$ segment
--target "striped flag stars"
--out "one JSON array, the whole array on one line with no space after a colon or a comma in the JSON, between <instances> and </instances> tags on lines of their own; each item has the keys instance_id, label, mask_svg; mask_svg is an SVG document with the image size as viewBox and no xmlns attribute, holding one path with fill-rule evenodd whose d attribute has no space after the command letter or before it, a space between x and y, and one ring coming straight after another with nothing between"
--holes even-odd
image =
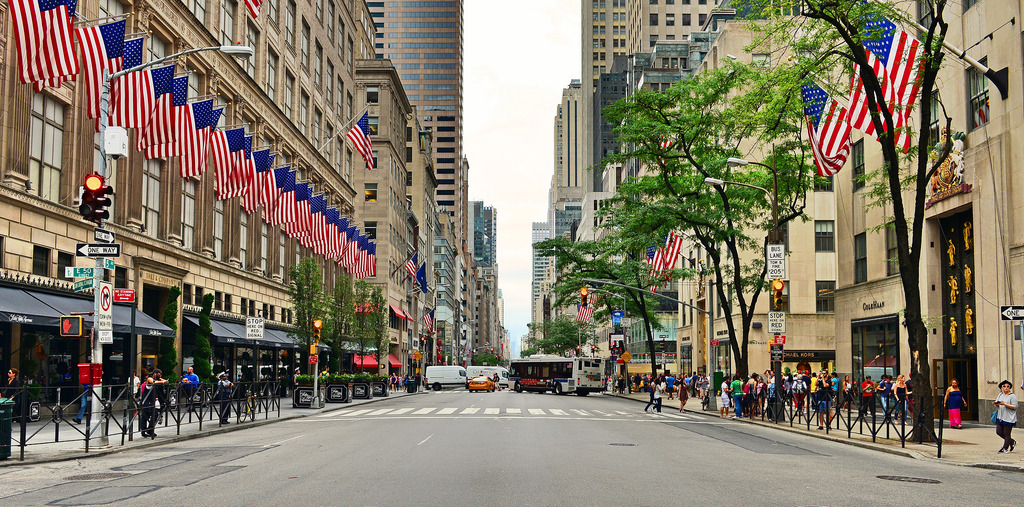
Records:
<instances>
[{"instance_id":1,"label":"striped flag stars","mask_svg":"<svg viewBox=\"0 0 1024 507\"><path fill-rule=\"evenodd\" d=\"M851 149L850 134L852 130L846 108L842 107L819 86L812 82L802 86L802 97L804 104L804 112L807 119L807 129L814 159L820 176L830 176L836 174L845 163Z\"/></svg>"},{"instance_id":2,"label":"striped flag stars","mask_svg":"<svg viewBox=\"0 0 1024 507\"><path fill-rule=\"evenodd\" d=\"M364 113L360 119L349 131L346 136L353 144L359 152L367 165L367 169L374 170L374 165L372 149L372 143L369 137L369 132L368 113Z\"/></svg>"}]
</instances>

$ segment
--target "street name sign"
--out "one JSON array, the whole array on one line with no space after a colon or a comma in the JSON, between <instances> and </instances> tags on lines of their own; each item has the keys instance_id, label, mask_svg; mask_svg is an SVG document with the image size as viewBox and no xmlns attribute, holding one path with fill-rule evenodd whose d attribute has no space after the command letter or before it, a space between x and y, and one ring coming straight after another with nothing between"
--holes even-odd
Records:
<instances>
[{"instance_id":1,"label":"street name sign","mask_svg":"<svg viewBox=\"0 0 1024 507\"><path fill-rule=\"evenodd\" d=\"M784 359L784 349L782 345L770 345L770 362L782 362Z\"/></svg>"},{"instance_id":2,"label":"street name sign","mask_svg":"<svg viewBox=\"0 0 1024 507\"><path fill-rule=\"evenodd\" d=\"M111 232L104 229L98 228L94 228L94 240L98 242L105 243L113 243L115 240L114 234Z\"/></svg>"},{"instance_id":3,"label":"street name sign","mask_svg":"<svg viewBox=\"0 0 1024 507\"><path fill-rule=\"evenodd\" d=\"M113 294L113 298L115 302L124 303L131 303L135 302L135 289L115 288Z\"/></svg>"},{"instance_id":4,"label":"street name sign","mask_svg":"<svg viewBox=\"0 0 1024 507\"><path fill-rule=\"evenodd\" d=\"M1011 321L1024 320L1024 306L1020 305L1004 305L1000 307L1000 312L1001 320L1006 321Z\"/></svg>"},{"instance_id":5,"label":"street name sign","mask_svg":"<svg viewBox=\"0 0 1024 507\"><path fill-rule=\"evenodd\" d=\"M100 243L96 244L84 243L77 243L76 250L76 255L84 257L119 257L121 252L121 244L106 244Z\"/></svg>"},{"instance_id":6,"label":"street name sign","mask_svg":"<svg viewBox=\"0 0 1024 507\"><path fill-rule=\"evenodd\" d=\"M251 341L264 340L264 325L265 323L263 318L253 317L248 317L246 320L246 338Z\"/></svg>"},{"instance_id":7,"label":"street name sign","mask_svg":"<svg viewBox=\"0 0 1024 507\"><path fill-rule=\"evenodd\" d=\"M785 312L770 311L768 314L768 332L772 334L781 334L786 332L786 316Z\"/></svg>"},{"instance_id":8,"label":"street name sign","mask_svg":"<svg viewBox=\"0 0 1024 507\"><path fill-rule=\"evenodd\" d=\"M113 344L112 326L113 287L111 283L100 281L98 287L98 299L99 303L96 309L95 322L95 328L98 338L100 344Z\"/></svg>"},{"instance_id":9,"label":"street name sign","mask_svg":"<svg viewBox=\"0 0 1024 507\"><path fill-rule=\"evenodd\" d=\"M112 259L107 258L103 258L102 261L103 261L104 269L109 270L115 270L116 268L116 264L114 260Z\"/></svg>"},{"instance_id":10,"label":"street name sign","mask_svg":"<svg viewBox=\"0 0 1024 507\"><path fill-rule=\"evenodd\" d=\"M70 278L90 278L94 277L94 268L90 267L65 267L65 277ZM93 287L90 284L89 288Z\"/></svg>"},{"instance_id":11,"label":"street name sign","mask_svg":"<svg viewBox=\"0 0 1024 507\"><path fill-rule=\"evenodd\" d=\"M620 325L624 314L624 312L620 310L616 310L612 312L612 315L613 325Z\"/></svg>"},{"instance_id":12,"label":"street name sign","mask_svg":"<svg viewBox=\"0 0 1024 507\"><path fill-rule=\"evenodd\" d=\"M94 288L95 278L87 278L85 279L74 282L73 288L75 292L80 292Z\"/></svg>"}]
</instances>

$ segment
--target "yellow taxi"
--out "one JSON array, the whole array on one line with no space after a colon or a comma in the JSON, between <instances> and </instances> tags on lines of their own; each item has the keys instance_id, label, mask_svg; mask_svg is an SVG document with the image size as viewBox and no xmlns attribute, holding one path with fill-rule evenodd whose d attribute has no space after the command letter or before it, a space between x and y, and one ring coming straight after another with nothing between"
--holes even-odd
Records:
<instances>
[{"instance_id":1,"label":"yellow taxi","mask_svg":"<svg viewBox=\"0 0 1024 507\"><path fill-rule=\"evenodd\" d=\"M474 378L469 381L468 386L469 391L481 390L485 390L491 392L495 392L495 385L492 379L486 376L480 376Z\"/></svg>"}]
</instances>

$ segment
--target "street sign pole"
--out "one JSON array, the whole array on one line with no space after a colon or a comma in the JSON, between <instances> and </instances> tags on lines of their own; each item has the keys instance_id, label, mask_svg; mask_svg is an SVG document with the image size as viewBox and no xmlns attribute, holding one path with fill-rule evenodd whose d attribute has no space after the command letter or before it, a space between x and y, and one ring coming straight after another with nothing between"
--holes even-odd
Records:
<instances>
[{"instance_id":1,"label":"street sign pole","mask_svg":"<svg viewBox=\"0 0 1024 507\"><path fill-rule=\"evenodd\" d=\"M94 295L94 305L92 339L92 347L91 364L102 364L102 346L97 329L97 324L100 319L102 290L100 289L101 275L104 271L104 265L102 259L97 258L93 275ZM106 447L109 443L105 431L106 427L100 414L102 414L102 401L100 397L102 390L102 378L93 378L91 402L92 426L89 430L89 435L98 435L99 445Z\"/></svg>"}]
</instances>

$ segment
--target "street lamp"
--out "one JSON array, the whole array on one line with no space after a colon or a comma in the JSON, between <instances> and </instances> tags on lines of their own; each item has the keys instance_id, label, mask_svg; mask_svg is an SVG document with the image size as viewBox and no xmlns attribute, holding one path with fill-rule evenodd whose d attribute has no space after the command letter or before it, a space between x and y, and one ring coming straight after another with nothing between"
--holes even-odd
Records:
<instances>
[{"instance_id":1,"label":"street lamp","mask_svg":"<svg viewBox=\"0 0 1024 507\"><path fill-rule=\"evenodd\" d=\"M712 187L721 188L728 184L746 187L763 191L768 197L772 206L772 228L769 232L768 243L777 244L781 241L779 228L778 205L778 184L776 168L759 162L751 162L741 158L729 157L726 163L731 167L741 167L751 164L760 166L770 170L773 176L773 189L769 190L759 186L738 182L728 181L716 178L706 177L704 183ZM782 393L781 362L774 362L776 405L775 417L779 420L783 406L780 402Z\"/></svg>"}]
</instances>

